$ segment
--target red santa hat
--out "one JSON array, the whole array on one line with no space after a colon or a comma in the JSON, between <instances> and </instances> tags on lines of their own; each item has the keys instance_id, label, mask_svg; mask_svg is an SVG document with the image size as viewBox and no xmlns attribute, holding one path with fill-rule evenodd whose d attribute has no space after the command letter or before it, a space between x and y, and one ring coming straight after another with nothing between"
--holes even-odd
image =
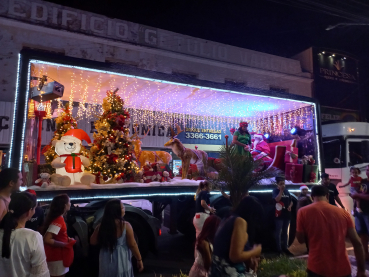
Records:
<instances>
[{"instance_id":1,"label":"red santa hat","mask_svg":"<svg viewBox=\"0 0 369 277\"><path fill-rule=\"evenodd\" d=\"M235 133L236 129L235 128L231 128L230 131L232 134Z\"/></svg>"},{"instance_id":2,"label":"red santa hat","mask_svg":"<svg viewBox=\"0 0 369 277\"><path fill-rule=\"evenodd\" d=\"M248 127L248 123L246 122L240 122L239 126L241 127L245 126Z\"/></svg>"},{"instance_id":3,"label":"red santa hat","mask_svg":"<svg viewBox=\"0 0 369 277\"><path fill-rule=\"evenodd\" d=\"M80 129L72 129L68 131L63 135L66 136L71 136L76 138L80 140L80 141L84 140L88 143L91 143L91 140L87 133L84 130Z\"/></svg>"},{"instance_id":4,"label":"red santa hat","mask_svg":"<svg viewBox=\"0 0 369 277\"><path fill-rule=\"evenodd\" d=\"M260 140L264 140L264 136L261 134L254 134L254 139L259 138Z\"/></svg>"},{"instance_id":5,"label":"red santa hat","mask_svg":"<svg viewBox=\"0 0 369 277\"><path fill-rule=\"evenodd\" d=\"M27 189L26 192L27 192L36 196L37 196L35 191L30 189Z\"/></svg>"},{"instance_id":6,"label":"red santa hat","mask_svg":"<svg viewBox=\"0 0 369 277\"><path fill-rule=\"evenodd\" d=\"M305 185L301 185L300 187L300 191L302 191L304 189L310 189Z\"/></svg>"}]
</instances>

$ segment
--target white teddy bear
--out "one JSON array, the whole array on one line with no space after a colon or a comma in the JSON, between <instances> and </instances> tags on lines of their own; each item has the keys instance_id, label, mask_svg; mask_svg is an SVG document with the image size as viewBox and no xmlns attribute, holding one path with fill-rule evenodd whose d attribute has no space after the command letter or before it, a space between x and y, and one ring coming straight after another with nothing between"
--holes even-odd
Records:
<instances>
[{"instance_id":1,"label":"white teddy bear","mask_svg":"<svg viewBox=\"0 0 369 277\"><path fill-rule=\"evenodd\" d=\"M50 185L54 185L55 184L51 181L50 180L50 174L48 173L40 173L40 178L35 181L35 185L36 184L42 188L46 188Z\"/></svg>"},{"instance_id":2,"label":"white teddy bear","mask_svg":"<svg viewBox=\"0 0 369 277\"><path fill-rule=\"evenodd\" d=\"M82 140L86 140L88 143L92 143L90 139L86 132L80 129L74 129L67 131L61 139L53 142L54 147L55 145L55 152L60 156L53 160L51 164L56 170L56 174L55 179L59 179L61 175L64 180L59 180L57 183L67 187L67 180L65 176L69 177L70 181L69 185L70 184L82 183L88 185L89 185L95 180L95 176L89 173L84 173L84 167L90 166L90 160L85 157L80 155L80 151L82 143Z\"/></svg>"}]
</instances>

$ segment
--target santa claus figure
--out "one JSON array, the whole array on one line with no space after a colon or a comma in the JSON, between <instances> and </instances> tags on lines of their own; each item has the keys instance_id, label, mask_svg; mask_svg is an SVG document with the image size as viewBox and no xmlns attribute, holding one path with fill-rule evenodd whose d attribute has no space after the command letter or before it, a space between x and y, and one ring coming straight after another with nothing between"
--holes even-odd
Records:
<instances>
[{"instance_id":1,"label":"santa claus figure","mask_svg":"<svg viewBox=\"0 0 369 277\"><path fill-rule=\"evenodd\" d=\"M253 149L252 149L251 153L255 161L256 160L262 158L264 159L262 160L269 160L272 158L269 156L270 152L270 148L268 144L264 140L264 136L261 134L255 134L254 137Z\"/></svg>"}]
</instances>

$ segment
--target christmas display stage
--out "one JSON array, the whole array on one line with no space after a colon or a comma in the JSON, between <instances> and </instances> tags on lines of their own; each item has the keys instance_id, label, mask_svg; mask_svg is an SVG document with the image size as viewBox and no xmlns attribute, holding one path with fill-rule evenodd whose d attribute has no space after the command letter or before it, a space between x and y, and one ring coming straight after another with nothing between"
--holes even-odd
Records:
<instances>
[{"instance_id":1,"label":"christmas display stage","mask_svg":"<svg viewBox=\"0 0 369 277\"><path fill-rule=\"evenodd\" d=\"M273 166L286 172L287 184L316 183L320 165L317 139L316 104L307 98L303 100L288 96L275 96L248 88L233 90L220 86L212 86L209 82L202 86L186 83L143 77L136 75L38 60L30 60L28 73L29 87L24 141L22 146L23 160L23 171L26 175L27 186L37 191L74 190L93 190L110 189L188 187L194 189L205 174L213 173L215 179L217 172L217 153L221 146L232 141L232 128L238 128L240 122L247 122L249 132L263 142L269 150L263 169ZM182 176L173 176L173 159L182 161L182 167L186 167ZM180 154L187 150L192 156L187 162ZM265 180L266 187L272 184L272 180Z\"/></svg>"}]
</instances>

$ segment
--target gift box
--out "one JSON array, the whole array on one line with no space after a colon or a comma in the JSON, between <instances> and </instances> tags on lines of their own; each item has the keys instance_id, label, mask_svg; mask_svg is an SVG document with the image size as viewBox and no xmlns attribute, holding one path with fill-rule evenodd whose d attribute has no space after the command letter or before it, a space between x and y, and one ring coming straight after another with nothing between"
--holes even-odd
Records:
<instances>
[{"instance_id":1,"label":"gift box","mask_svg":"<svg viewBox=\"0 0 369 277\"><path fill-rule=\"evenodd\" d=\"M298 149L297 147L293 147L288 145L287 147L286 145L285 159L285 163L292 163L297 164L298 158Z\"/></svg>"},{"instance_id":2,"label":"gift box","mask_svg":"<svg viewBox=\"0 0 369 277\"><path fill-rule=\"evenodd\" d=\"M303 166L302 164L292 163L287 163L285 167L285 176L286 180L292 181L294 183L301 183L303 180Z\"/></svg>"},{"instance_id":3,"label":"gift box","mask_svg":"<svg viewBox=\"0 0 369 277\"><path fill-rule=\"evenodd\" d=\"M316 165L303 165L303 182L310 183L316 183L318 180L318 166Z\"/></svg>"},{"instance_id":4,"label":"gift box","mask_svg":"<svg viewBox=\"0 0 369 277\"><path fill-rule=\"evenodd\" d=\"M193 179L191 178L195 177L197 178L199 174L198 169L196 164L190 164L190 166L187 173L188 174L187 177L189 179ZM182 167L180 167L178 176L182 176Z\"/></svg>"}]
</instances>

